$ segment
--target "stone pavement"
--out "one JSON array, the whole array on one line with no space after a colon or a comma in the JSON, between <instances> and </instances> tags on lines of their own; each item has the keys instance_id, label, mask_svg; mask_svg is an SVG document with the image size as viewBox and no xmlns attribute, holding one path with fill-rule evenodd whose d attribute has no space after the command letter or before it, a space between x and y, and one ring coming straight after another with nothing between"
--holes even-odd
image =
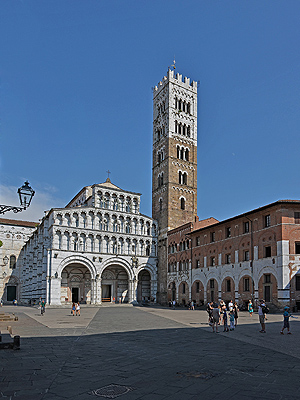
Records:
<instances>
[{"instance_id":1,"label":"stone pavement","mask_svg":"<svg viewBox=\"0 0 300 400\"><path fill-rule=\"evenodd\" d=\"M213 334L207 324L207 316L205 311L172 310L158 307L135 307L122 305L109 307L82 307L82 317L72 317L69 309L48 309L42 318L36 308L3 306L5 312L15 312L20 321L12 322L13 333L21 335L21 351L0 350L0 399L56 400L71 399L79 400L108 399L133 400L137 399L150 400L231 399L235 400L258 399L287 400L300 399L300 361L299 344L300 318L291 321L293 335L279 335L282 322L281 315L268 315L267 334L260 334L256 314L251 320L247 313L240 313L239 325L234 332Z\"/></svg>"}]
</instances>

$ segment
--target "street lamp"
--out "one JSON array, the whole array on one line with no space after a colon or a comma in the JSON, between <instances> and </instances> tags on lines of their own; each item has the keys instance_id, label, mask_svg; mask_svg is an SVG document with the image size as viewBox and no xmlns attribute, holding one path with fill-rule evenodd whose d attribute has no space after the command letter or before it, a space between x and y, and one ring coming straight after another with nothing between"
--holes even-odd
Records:
<instances>
[{"instance_id":1,"label":"street lamp","mask_svg":"<svg viewBox=\"0 0 300 400\"><path fill-rule=\"evenodd\" d=\"M18 189L17 192L19 196L20 202L21 207L14 206L0 205L0 214L3 214L10 211L17 213L27 209L30 205L32 199L35 193L35 191L29 186L29 182L27 181L26 181L23 186Z\"/></svg>"}]
</instances>

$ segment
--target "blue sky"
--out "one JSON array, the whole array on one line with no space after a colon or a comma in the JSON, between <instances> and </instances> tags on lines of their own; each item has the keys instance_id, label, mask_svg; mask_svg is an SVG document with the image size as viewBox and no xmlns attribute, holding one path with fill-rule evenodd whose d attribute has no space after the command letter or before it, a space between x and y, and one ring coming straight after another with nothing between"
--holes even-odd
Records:
<instances>
[{"instance_id":1,"label":"blue sky","mask_svg":"<svg viewBox=\"0 0 300 400\"><path fill-rule=\"evenodd\" d=\"M7 218L38 220L46 209L65 206L83 186L106 181L108 168L112 182L123 189L142 193L141 212L151 216L152 126L152 88L163 78L175 55L178 72L200 82L198 93L198 214L200 218L214 217L221 220L281 199L300 199L299 171L300 161L298 148L300 120L300 51L300 1L229 0L225 1L111 0L65 0L38 1L0 1L0 63L1 81L0 104L1 124L0 139L0 204L17 204L16 188L27 179L36 192L32 205L27 211L17 215L5 214Z\"/></svg>"}]
</instances>

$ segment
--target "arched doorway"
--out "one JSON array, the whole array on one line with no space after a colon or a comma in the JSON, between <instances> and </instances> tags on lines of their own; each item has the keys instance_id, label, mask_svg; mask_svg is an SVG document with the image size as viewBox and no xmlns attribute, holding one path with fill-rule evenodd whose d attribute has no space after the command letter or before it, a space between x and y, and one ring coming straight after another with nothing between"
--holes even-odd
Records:
<instances>
[{"instance_id":1,"label":"arched doorway","mask_svg":"<svg viewBox=\"0 0 300 400\"><path fill-rule=\"evenodd\" d=\"M74 302L78 302L90 304L91 302L91 275L89 269L85 266L81 264L77 263L72 263L64 268L61 274L61 304Z\"/></svg>"},{"instance_id":2,"label":"arched doorway","mask_svg":"<svg viewBox=\"0 0 300 400\"><path fill-rule=\"evenodd\" d=\"M113 266L106 267L103 272L101 276L102 280L102 302L109 302L116 301L122 303L128 303L129 295L128 290L129 288L128 275L126 271L122 266L116 265L111 265Z\"/></svg>"},{"instance_id":3,"label":"arched doorway","mask_svg":"<svg viewBox=\"0 0 300 400\"><path fill-rule=\"evenodd\" d=\"M151 297L151 278L150 274L147 270L143 270L139 272L138 276L137 297L137 301L140 302L146 302L150 301Z\"/></svg>"},{"instance_id":4,"label":"arched doorway","mask_svg":"<svg viewBox=\"0 0 300 400\"><path fill-rule=\"evenodd\" d=\"M224 278L221 285L221 293L222 291L221 298L227 303L231 301L231 300L234 301L235 299L235 287L234 280L230 277L228 276Z\"/></svg>"},{"instance_id":5,"label":"arched doorway","mask_svg":"<svg viewBox=\"0 0 300 400\"><path fill-rule=\"evenodd\" d=\"M202 282L198 280L196 280L192 285L192 300L198 305L203 305L204 303L204 286Z\"/></svg>"},{"instance_id":6,"label":"arched doorway","mask_svg":"<svg viewBox=\"0 0 300 400\"><path fill-rule=\"evenodd\" d=\"M216 280L217 279L212 278L211 280L210 278L207 284L207 301L210 302L218 302L218 284Z\"/></svg>"}]
</instances>

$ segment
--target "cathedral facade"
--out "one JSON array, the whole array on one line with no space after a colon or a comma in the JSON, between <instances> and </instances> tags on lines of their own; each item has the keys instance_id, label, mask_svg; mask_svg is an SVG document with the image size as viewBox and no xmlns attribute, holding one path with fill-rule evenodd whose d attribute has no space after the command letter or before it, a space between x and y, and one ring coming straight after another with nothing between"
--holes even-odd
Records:
<instances>
[{"instance_id":1,"label":"cathedral facade","mask_svg":"<svg viewBox=\"0 0 300 400\"><path fill-rule=\"evenodd\" d=\"M151 218L140 213L140 194L122 190L111 182L108 177L106 182L85 187L73 198L65 208L50 210L22 249L19 259L20 287L20 301L25 304L43 297L49 305L59 305L80 302L90 304L101 304L105 302L117 302L128 303L156 301L157 285L157 223Z\"/></svg>"}]
</instances>

